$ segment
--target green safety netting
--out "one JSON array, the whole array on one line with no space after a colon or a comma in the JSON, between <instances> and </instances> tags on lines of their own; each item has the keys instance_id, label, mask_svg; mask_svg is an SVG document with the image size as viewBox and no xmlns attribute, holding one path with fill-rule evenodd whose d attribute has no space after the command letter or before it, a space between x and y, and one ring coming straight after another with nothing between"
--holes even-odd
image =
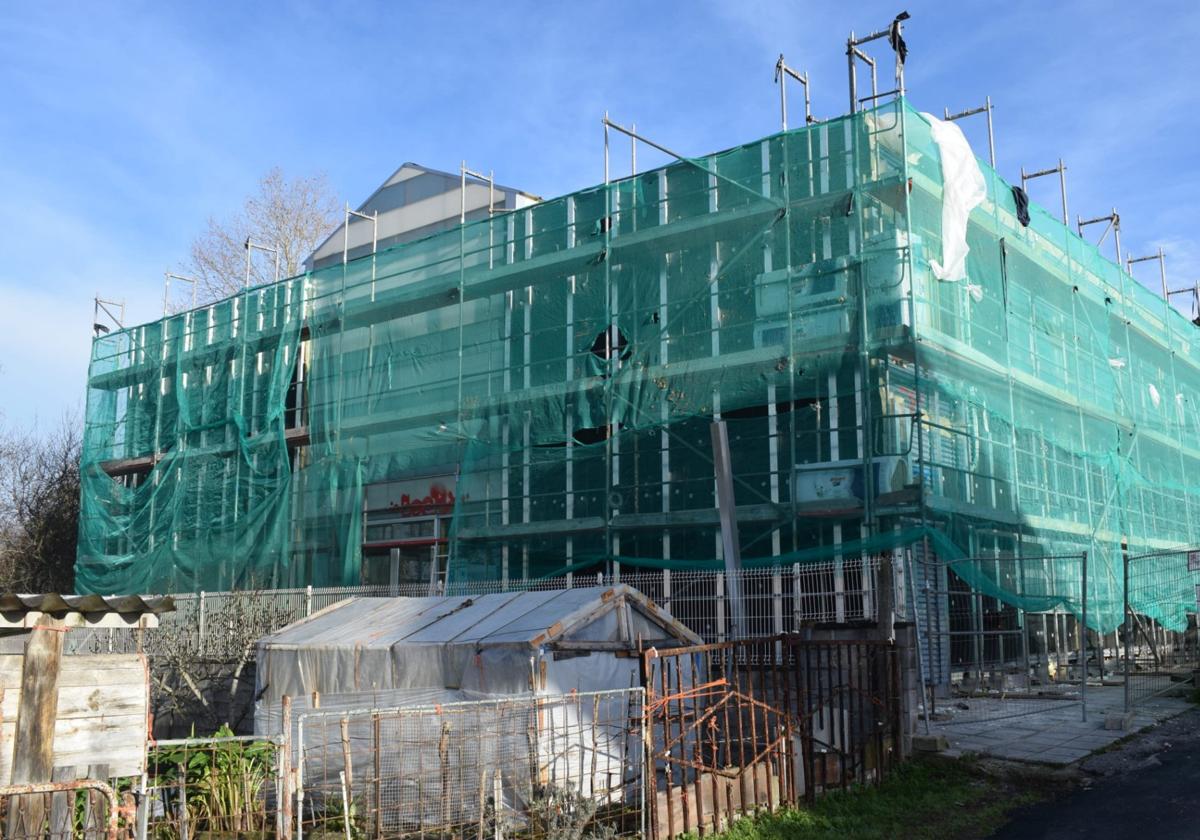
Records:
<instances>
[{"instance_id":1,"label":"green safety netting","mask_svg":"<svg viewBox=\"0 0 1200 840\"><path fill-rule=\"evenodd\" d=\"M1139 552L1194 542L1191 521L1200 511L1199 345L1193 325L1036 205L1028 228L1018 223L1010 187L984 164L988 196L970 215L966 280L939 282L928 264L942 255L942 171L928 120L899 101L554 199L95 340L89 385L78 584L80 591L122 592L360 583L379 550L427 544L435 572L447 581L522 580L620 565L672 569L717 568L721 554L710 430L715 415L728 424L744 566L799 563L919 545L977 588L1028 609L1081 608L1081 554L1088 552L1089 624L1107 630L1120 622L1122 549ZM1177 626L1195 606L1190 577L1171 573L1144 611Z\"/></svg>"},{"instance_id":2,"label":"green safety netting","mask_svg":"<svg viewBox=\"0 0 1200 840\"><path fill-rule=\"evenodd\" d=\"M210 590L279 580L290 566L289 509L292 476L284 433L284 410L299 343L304 310L303 279L296 278L151 324L98 337L93 345L81 466L81 505L76 584L78 592L119 593Z\"/></svg>"}]
</instances>

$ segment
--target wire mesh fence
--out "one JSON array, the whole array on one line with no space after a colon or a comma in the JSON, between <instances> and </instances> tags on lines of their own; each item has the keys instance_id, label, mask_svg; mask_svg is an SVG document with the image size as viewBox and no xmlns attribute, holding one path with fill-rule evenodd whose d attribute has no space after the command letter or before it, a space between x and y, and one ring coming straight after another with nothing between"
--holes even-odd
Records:
<instances>
[{"instance_id":1,"label":"wire mesh fence","mask_svg":"<svg viewBox=\"0 0 1200 840\"><path fill-rule=\"evenodd\" d=\"M1131 707L1185 686L1192 687L1200 665L1200 632L1197 627L1197 606L1200 599L1200 551L1192 547L1129 556L1126 563L1126 608L1120 655L1124 663L1123 670L1126 683L1126 705Z\"/></svg>"},{"instance_id":2,"label":"wire mesh fence","mask_svg":"<svg viewBox=\"0 0 1200 840\"><path fill-rule=\"evenodd\" d=\"M522 836L531 838L644 836L643 691L637 688L546 697L527 696L418 707L307 712L297 717L297 835L464 837Z\"/></svg>"},{"instance_id":3,"label":"wire mesh fence","mask_svg":"<svg viewBox=\"0 0 1200 840\"><path fill-rule=\"evenodd\" d=\"M161 616L160 626L150 633L123 629L76 631L66 639L71 652L141 652L174 656L185 655L234 662L253 657L255 640L348 597L474 595L508 591L545 590L624 583L638 589L709 642L727 641L737 635L733 624L731 592L741 591L746 624L741 636L772 635L794 632L807 624L873 621L876 613L879 557L853 557L832 561L745 570L732 577L724 572L670 570L566 575L538 580L454 582L433 590L425 584L186 593L174 596L176 610Z\"/></svg>"},{"instance_id":4,"label":"wire mesh fence","mask_svg":"<svg viewBox=\"0 0 1200 840\"><path fill-rule=\"evenodd\" d=\"M1088 661L1080 621L1059 604L1080 601L1081 588L1087 584L1083 554L1048 557L993 557L923 563L923 586L912 591L926 675L928 715L939 724L976 723L1064 708L1064 704L1083 704L1086 692L1085 665ZM1103 657L1094 670L1103 675Z\"/></svg>"}]
</instances>

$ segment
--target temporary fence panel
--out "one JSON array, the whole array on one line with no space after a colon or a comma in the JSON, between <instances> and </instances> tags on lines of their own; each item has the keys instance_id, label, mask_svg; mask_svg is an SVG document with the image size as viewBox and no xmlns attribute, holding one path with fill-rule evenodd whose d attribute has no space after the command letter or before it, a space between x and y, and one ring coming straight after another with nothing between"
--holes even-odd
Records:
<instances>
[{"instance_id":1,"label":"temporary fence panel","mask_svg":"<svg viewBox=\"0 0 1200 840\"><path fill-rule=\"evenodd\" d=\"M1200 600L1200 549L1193 547L1127 557L1127 585L1126 622L1122 630L1122 644L1119 655L1123 662L1127 707L1149 700L1173 689L1194 690L1200 670L1200 632L1195 611Z\"/></svg>"},{"instance_id":2,"label":"temporary fence panel","mask_svg":"<svg viewBox=\"0 0 1200 840\"><path fill-rule=\"evenodd\" d=\"M1086 575L1083 556L1029 557L1004 556L976 557L945 563L919 557L922 585L911 592L916 604L915 622L925 673L927 716L940 724L976 722L1035 713L1084 701L1084 641L1080 634L1082 623L1062 607L1078 597ZM1090 668L1094 677L1102 676L1104 659L1092 645L1088 653L1098 659ZM1030 610L1014 607L1010 593Z\"/></svg>"}]
</instances>

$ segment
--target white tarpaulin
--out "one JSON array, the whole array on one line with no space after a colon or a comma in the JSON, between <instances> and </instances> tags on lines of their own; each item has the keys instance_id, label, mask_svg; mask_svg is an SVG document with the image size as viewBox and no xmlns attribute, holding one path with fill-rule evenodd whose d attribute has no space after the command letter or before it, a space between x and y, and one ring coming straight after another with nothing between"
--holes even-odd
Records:
<instances>
[{"instance_id":1,"label":"white tarpaulin","mask_svg":"<svg viewBox=\"0 0 1200 840\"><path fill-rule=\"evenodd\" d=\"M356 598L345 600L259 640L257 650L257 696L263 705L277 706L284 694L294 697L401 693L413 691L461 692L460 697L508 696L536 691L551 694L630 687L629 675L636 673L636 659L616 656L618 650L635 651L639 644L700 644L700 639L635 590L623 586L462 596L413 598Z\"/></svg>"},{"instance_id":2,"label":"white tarpaulin","mask_svg":"<svg viewBox=\"0 0 1200 840\"><path fill-rule=\"evenodd\" d=\"M632 588L620 585L565 590L500 593L472 597L356 598L341 602L258 641L255 729L260 734L276 734L282 723L281 698L292 696L292 733L309 809L321 810L328 801L339 801L342 772L355 797L380 798L366 810L379 810L388 829L409 831L450 823L480 823L489 799L512 813L526 813L540 794L563 787L600 802L622 802L635 794L642 752L640 733L631 724L641 709L638 647L696 645L702 640ZM376 772L384 782L368 783Z\"/></svg>"},{"instance_id":3,"label":"white tarpaulin","mask_svg":"<svg viewBox=\"0 0 1200 840\"><path fill-rule=\"evenodd\" d=\"M985 180L970 146L960 128L952 122L943 121L926 112L922 115L931 125L931 136L939 151L943 183L942 206L942 260L931 259L930 263L934 276L939 280L954 282L966 279L966 261L969 250L966 239L967 226L970 212L986 198L987 192Z\"/></svg>"}]
</instances>

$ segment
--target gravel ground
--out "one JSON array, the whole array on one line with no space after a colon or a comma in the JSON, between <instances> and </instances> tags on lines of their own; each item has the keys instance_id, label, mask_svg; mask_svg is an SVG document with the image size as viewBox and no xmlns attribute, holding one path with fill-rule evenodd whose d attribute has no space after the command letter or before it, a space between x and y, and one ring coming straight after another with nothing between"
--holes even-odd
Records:
<instances>
[{"instance_id":1,"label":"gravel ground","mask_svg":"<svg viewBox=\"0 0 1200 840\"><path fill-rule=\"evenodd\" d=\"M1200 708L1183 713L1170 719L1144 733L1135 735L1104 752L1093 755L1081 762L1080 769L1084 775L1081 782L1086 785L1091 777L1104 778L1162 765L1162 757L1170 750L1184 748L1200 742Z\"/></svg>"}]
</instances>

